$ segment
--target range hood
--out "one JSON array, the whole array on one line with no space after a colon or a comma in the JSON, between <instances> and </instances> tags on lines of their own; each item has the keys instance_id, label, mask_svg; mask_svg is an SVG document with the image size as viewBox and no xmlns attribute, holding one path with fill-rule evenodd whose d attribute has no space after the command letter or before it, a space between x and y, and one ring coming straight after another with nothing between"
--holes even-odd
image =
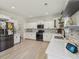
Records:
<instances>
[{"instance_id":1,"label":"range hood","mask_svg":"<svg viewBox=\"0 0 79 59\"><path fill-rule=\"evenodd\" d=\"M69 1L64 11L63 12L63 16L66 17L66 16L70 17L74 14L79 10L79 0L69 0Z\"/></svg>"}]
</instances>

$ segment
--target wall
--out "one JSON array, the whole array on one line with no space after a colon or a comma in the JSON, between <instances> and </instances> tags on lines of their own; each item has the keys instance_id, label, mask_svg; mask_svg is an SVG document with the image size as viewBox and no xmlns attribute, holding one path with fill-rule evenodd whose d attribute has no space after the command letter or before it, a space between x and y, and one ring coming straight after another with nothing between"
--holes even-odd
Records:
<instances>
[{"instance_id":1,"label":"wall","mask_svg":"<svg viewBox=\"0 0 79 59\"><path fill-rule=\"evenodd\" d=\"M65 17L64 19L67 24L64 25L69 25L68 22L69 19L69 22L72 22L73 20L73 25L79 25L79 11L75 13L75 14L70 17ZM70 20L71 18L72 20L72 21Z\"/></svg>"},{"instance_id":2,"label":"wall","mask_svg":"<svg viewBox=\"0 0 79 59\"><path fill-rule=\"evenodd\" d=\"M75 13L72 17L73 20L75 21L76 25L79 25L79 11Z\"/></svg>"}]
</instances>

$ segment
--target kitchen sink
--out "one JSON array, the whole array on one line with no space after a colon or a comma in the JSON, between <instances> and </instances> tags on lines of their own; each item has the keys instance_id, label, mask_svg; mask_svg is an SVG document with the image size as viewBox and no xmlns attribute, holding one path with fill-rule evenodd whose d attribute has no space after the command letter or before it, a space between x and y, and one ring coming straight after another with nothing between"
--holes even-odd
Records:
<instances>
[{"instance_id":1,"label":"kitchen sink","mask_svg":"<svg viewBox=\"0 0 79 59\"><path fill-rule=\"evenodd\" d=\"M54 36L55 39L64 39L64 37L60 36Z\"/></svg>"}]
</instances>

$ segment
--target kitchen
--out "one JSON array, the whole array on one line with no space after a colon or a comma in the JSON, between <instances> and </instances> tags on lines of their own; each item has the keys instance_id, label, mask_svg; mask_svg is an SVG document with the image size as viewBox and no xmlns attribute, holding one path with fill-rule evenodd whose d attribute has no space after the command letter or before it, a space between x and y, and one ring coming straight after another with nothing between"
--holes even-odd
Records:
<instances>
[{"instance_id":1,"label":"kitchen","mask_svg":"<svg viewBox=\"0 0 79 59\"><path fill-rule=\"evenodd\" d=\"M6 0L8 1L0 1L3 3L2 5L1 3L0 5L2 9L0 11L0 35L1 33L0 40L0 59L78 59L79 55L77 54L79 54L78 49L79 51L78 44L79 46L78 38L79 32L78 34L79 24L79 19L78 21L79 15L79 9L78 4L79 6L79 1L77 0L62 0L56 1L58 0L48 1L31 1L33 2L27 1L22 1L22 0L18 2L19 1L10 1ZM5 6L4 4L10 4L11 4L12 2L13 6L9 5ZM2 36L1 32L3 32L4 36ZM9 7L7 6L11 6L11 10ZM7 22L9 22L9 23L7 26ZM4 30L4 31L1 31L1 29ZM59 4L56 3L59 2ZM23 6L27 5L26 6L26 7ZM3 24L4 22L5 24L5 25ZM10 35L11 37L11 38L9 37ZM7 40L6 38L7 35Z\"/></svg>"}]
</instances>

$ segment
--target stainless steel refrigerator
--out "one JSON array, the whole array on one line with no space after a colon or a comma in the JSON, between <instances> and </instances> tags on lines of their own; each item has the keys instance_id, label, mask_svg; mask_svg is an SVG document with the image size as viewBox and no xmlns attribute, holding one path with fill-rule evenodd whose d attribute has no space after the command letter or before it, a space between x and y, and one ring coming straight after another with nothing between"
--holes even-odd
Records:
<instances>
[{"instance_id":1,"label":"stainless steel refrigerator","mask_svg":"<svg viewBox=\"0 0 79 59\"><path fill-rule=\"evenodd\" d=\"M0 21L0 52L5 50L14 46L14 24L10 22L2 21Z\"/></svg>"}]
</instances>

